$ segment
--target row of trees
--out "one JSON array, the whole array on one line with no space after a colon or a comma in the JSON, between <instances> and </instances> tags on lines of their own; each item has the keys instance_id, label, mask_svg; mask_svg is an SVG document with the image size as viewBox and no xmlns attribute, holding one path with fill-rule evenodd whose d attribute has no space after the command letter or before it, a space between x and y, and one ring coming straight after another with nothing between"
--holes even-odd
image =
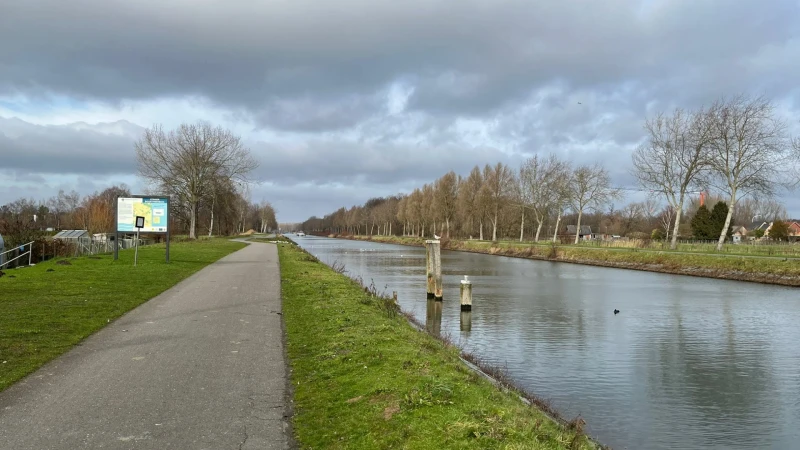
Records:
<instances>
[{"instance_id":1,"label":"row of trees","mask_svg":"<svg viewBox=\"0 0 800 450\"><path fill-rule=\"evenodd\" d=\"M771 197L780 187L796 184L797 180L785 170L793 166L796 159L785 122L775 116L773 103L765 98L741 95L728 99L720 99L709 106L692 111L676 110L671 114L661 114L646 121L647 142L638 148L633 155L633 173L643 188L665 199L674 212L674 224L671 235L671 247L675 248L685 200L692 191L715 189L728 197L728 209L725 221L717 236L719 250L729 232L733 213L741 198L756 195ZM794 150L800 150L800 141L795 141Z\"/></svg>"},{"instance_id":2,"label":"row of trees","mask_svg":"<svg viewBox=\"0 0 800 450\"><path fill-rule=\"evenodd\" d=\"M145 194L160 195L165 194L171 196L170 226L174 233L187 232L190 238L196 238L198 230L207 231L208 235L240 233L252 229L264 232L277 228L276 211L269 202L254 203L250 202L250 181L248 176L258 165L239 137L220 127L214 127L205 121L194 124L183 124L174 130L167 132L157 125L146 131L140 140L135 143L139 174L148 184ZM53 198L39 202L23 198L0 207L0 231L12 244L31 241L35 236L49 229L83 229L91 233L112 232L115 226L116 197L131 195L130 189L123 184L82 197L75 191L68 193L61 191Z\"/></svg>"},{"instance_id":3,"label":"row of trees","mask_svg":"<svg viewBox=\"0 0 800 450\"><path fill-rule=\"evenodd\" d=\"M75 191L66 194L63 190L49 199L37 201L33 199L21 198L0 207L0 232L11 246L36 240L49 230L76 229L86 230L93 234L114 232L116 200L117 196L130 196L131 192L128 186L122 183L82 197ZM254 229L264 232L278 227L274 209L269 202L252 203L241 193L228 193L217 195L216 202L199 204L197 216L203 224L199 229L210 234L228 235ZM188 233L191 223L185 208L172 208L170 226L174 233Z\"/></svg>"},{"instance_id":4,"label":"row of trees","mask_svg":"<svg viewBox=\"0 0 800 450\"><path fill-rule=\"evenodd\" d=\"M786 217L786 210L773 197L775 191L797 180L787 177L792 147L785 124L774 117L772 104L764 99L740 96L691 112L677 110L670 115L661 114L646 121L647 140L633 155L633 173L649 197L646 201L630 203L618 211L613 203L621 196L621 190L612 186L608 171L601 164L575 165L554 155L531 157L515 170L501 163L475 168L465 177L451 171L435 181L413 190L410 194L371 199L362 206L343 208L321 218L313 217L302 224L303 231L366 234L399 234L421 236L436 234L483 238L491 230L491 239L514 234L515 228L521 241L527 230L537 242L547 226L548 238L555 240L565 232L563 223L575 224L573 240L578 242L585 222L604 234L650 236L656 228L676 246L678 236L710 239L711 227L699 226L703 233L694 233L686 217L693 217L699 208L698 195L701 191L713 193L708 200L724 200L724 221L713 229L720 245L729 234L733 223L748 225L757 218L769 221Z\"/></svg>"},{"instance_id":5,"label":"row of trees","mask_svg":"<svg viewBox=\"0 0 800 450\"><path fill-rule=\"evenodd\" d=\"M240 137L221 127L215 127L207 122L201 121L195 124L182 124L177 129L166 132L159 124L145 131L144 135L135 144L139 176L147 182L152 192L171 195L175 207L173 212L187 225L189 238L196 239L199 217L204 209L209 212L209 236L213 231L216 218L220 225L234 216L240 231L245 231L248 212L260 219L258 228L263 230L277 228L274 209L267 203L251 208L246 199L251 181L250 174L258 167L258 163L243 144Z\"/></svg>"}]
</instances>

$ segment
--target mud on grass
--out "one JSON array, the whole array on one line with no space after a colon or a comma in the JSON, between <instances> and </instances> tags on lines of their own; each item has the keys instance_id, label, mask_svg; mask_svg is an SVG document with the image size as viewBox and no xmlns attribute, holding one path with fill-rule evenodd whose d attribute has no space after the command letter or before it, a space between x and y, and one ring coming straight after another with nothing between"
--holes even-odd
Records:
<instances>
[{"instance_id":1,"label":"mud on grass","mask_svg":"<svg viewBox=\"0 0 800 450\"><path fill-rule=\"evenodd\" d=\"M458 349L417 330L372 289L365 289L354 281L311 258L302 250L293 246L279 246L284 316L287 333L287 351L292 372L291 379L294 391L293 429L297 440L303 448L455 448L515 448L548 449L593 448L579 428L569 429L554 422L536 408L528 406L514 393L503 391L469 369L460 361Z\"/></svg>"}]
</instances>

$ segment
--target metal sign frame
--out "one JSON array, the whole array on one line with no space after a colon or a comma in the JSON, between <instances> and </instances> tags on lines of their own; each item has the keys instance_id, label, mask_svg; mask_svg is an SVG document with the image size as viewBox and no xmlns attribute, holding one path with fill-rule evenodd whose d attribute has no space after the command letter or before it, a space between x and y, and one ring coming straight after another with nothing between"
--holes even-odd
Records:
<instances>
[{"instance_id":1,"label":"metal sign frame","mask_svg":"<svg viewBox=\"0 0 800 450\"><path fill-rule=\"evenodd\" d=\"M119 248L119 232L118 228L119 212L119 198L165 198L167 206L166 217L166 225L167 232L148 232L151 234L165 234L166 252L165 261L169 264L170 250L170 238L171 232L170 221L171 197L168 195L137 195L115 196L115 204L114 237L114 260L118 260Z\"/></svg>"}]
</instances>

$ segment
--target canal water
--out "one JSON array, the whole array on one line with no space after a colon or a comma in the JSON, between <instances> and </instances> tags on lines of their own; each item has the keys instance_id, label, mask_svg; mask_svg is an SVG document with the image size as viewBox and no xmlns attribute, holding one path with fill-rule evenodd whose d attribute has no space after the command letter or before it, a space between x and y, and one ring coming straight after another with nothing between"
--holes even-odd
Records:
<instances>
[{"instance_id":1,"label":"canal water","mask_svg":"<svg viewBox=\"0 0 800 450\"><path fill-rule=\"evenodd\" d=\"M444 299L439 306L425 299L425 249L369 242L292 236L300 245L325 263L343 262L350 277L359 277L382 292L398 291L400 307L412 313L432 331L448 335L455 343L494 365L502 367L518 385L547 400L568 419L580 414L586 421L589 435L616 449L799 449L800 441L800 291L792 288L459 252L442 251ZM464 274L473 282L473 313L462 315L459 305L459 286Z\"/></svg>"}]
</instances>

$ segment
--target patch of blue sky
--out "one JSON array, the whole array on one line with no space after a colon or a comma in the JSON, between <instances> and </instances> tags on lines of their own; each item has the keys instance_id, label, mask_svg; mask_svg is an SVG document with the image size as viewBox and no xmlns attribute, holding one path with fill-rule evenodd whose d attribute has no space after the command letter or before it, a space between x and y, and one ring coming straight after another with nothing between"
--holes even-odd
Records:
<instances>
[{"instance_id":1,"label":"patch of blue sky","mask_svg":"<svg viewBox=\"0 0 800 450\"><path fill-rule=\"evenodd\" d=\"M31 98L19 96L13 97L0 97L0 110L4 110L20 114L33 116L54 111L62 111L66 110L75 111L81 111L91 109L89 103L66 96L52 96Z\"/></svg>"}]
</instances>

